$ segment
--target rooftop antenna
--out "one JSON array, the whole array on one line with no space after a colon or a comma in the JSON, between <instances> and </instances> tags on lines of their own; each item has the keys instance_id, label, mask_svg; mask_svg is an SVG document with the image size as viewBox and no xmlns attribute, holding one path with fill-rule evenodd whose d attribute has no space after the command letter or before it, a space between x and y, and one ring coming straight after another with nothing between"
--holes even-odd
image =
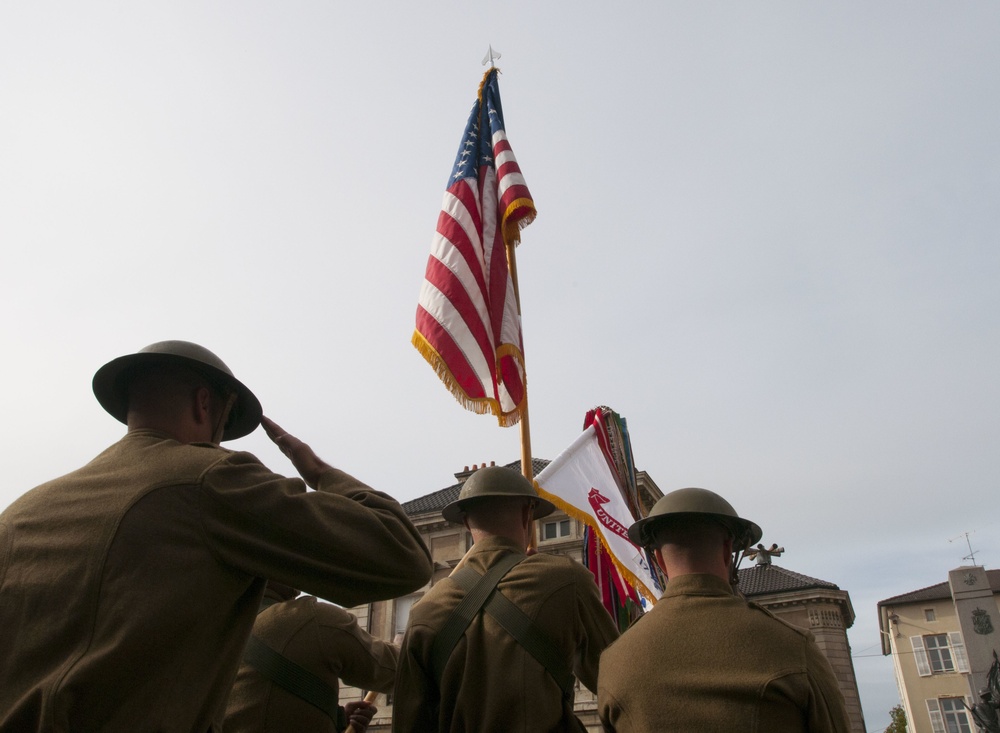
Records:
<instances>
[{"instance_id":1,"label":"rooftop antenna","mask_svg":"<svg viewBox=\"0 0 1000 733\"><path fill-rule=\"evenodd\" d=\"M484 66L488 63L490 64L491 68L495 68L495 64L494 61L501 58L501 53L493 49L491 45L489 45L489 49L487 54L482 61L482 65Z\"/></svg>"},{"instance_id":2,"label":"rooftop antenna","mask_svg":"<svg viewBox=\"0 0 1000 733\"><path fill-rule=\"evenodd\" d=\"M969 555L964 556L962 559L971 561L974 565L976 551L973 551L969 537L970 533L971 532L967 531L962 534L953 538L948 540L950 543L955 541L959 539L964 536L966 540L969 551Z\"/></svg>"}]
</instances>

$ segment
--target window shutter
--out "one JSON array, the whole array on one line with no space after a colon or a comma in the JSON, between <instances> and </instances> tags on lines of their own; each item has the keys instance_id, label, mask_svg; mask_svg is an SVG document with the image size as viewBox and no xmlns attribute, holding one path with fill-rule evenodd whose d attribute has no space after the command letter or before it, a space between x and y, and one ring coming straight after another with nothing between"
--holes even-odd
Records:
<instances>
[{"instance_id":1,"label":"window shutter","mask_svg":"<svg viewBox=\"0 0 1000 733\"><path fill-rule=\"evenodd\" d=\"M931 724L932 733L947 733L943 718L940 710L940 706L937 698L925 699Z\"/></svg>"},{"instance_id":2,"label":"window shutter","mask_svg":"<svg viewBox=\"0 0 1000 733\"><path fill-rule=\"evenodd\" d=\"M922 637L918 636L909 637L910 639L919 676L931 676L932 672ZM938 705L935 699L935 705Z\"/></svg>"},{"instance_id":3,"label":"window shutter","mask_svg":"<svg viewBox=\"0 0 1000 733\"><path fill-rule=\"evenodd\" d=\"M970 666L967 654L962 637L960 632L949 632L949 641L954 653L957 671L961 673L970 673Z\"/></svg>"}]
</instances>

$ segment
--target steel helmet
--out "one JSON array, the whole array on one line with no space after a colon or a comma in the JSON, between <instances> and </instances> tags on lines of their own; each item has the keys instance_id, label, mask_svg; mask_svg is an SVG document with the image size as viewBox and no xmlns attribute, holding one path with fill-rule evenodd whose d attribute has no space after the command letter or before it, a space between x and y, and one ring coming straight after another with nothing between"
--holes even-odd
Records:
<instances>
[{"instance_id":1,"label":"steel helmet","mask_svg":"<svg viewBox=\"0 0 1000 733\"><path fill-rule=\"evenodd\" d=\"M741 551L758 542L762 535L762 531L758 525L740 517L730 503L714 492L700 488L684 488L669 493L657 501L647 517L632 524L628 531L629 538L634 544L644 547L650 546L654 541L657 526L669 518L701 515L715 519L730 529L734 537L734 550Z\"/></svg>"},{"instance_id":2,"label":"steel helmet","mask_svg":"<svg viewBox=\"0 0 1000 733\"><path fill-rule=\"evenodd\" d=\"M232 440L250 434L260 424L262 408L258 399L232 372L221 359L204 347L187 341L172 340L158 342L145 347L136 353L119 357L102 366L95 374L92 385L95 396L104 409L122 423L126 423L128 411L128 385L137 371L156 365L182 365L194 370L222 389L237 396L223 433L222 440Z\"/></svg>"},{"instance_id":3,"label":"steel helmet","mask_svg":"<svg viewBox=\"0 0 1000 733\"><path fill-rule=\"evenodd\" d=\"M477 469L464 483L459 493L458 498L444 507L442 514L446 520L458 524L462 523L466 507L476 500L489 497L520 497L532 499L536 503L533 514L534 520L546 516L554 511L554 505L538 495L531 482L516 470L500 466L491 466Z\"/></svg>"}]
</instances>

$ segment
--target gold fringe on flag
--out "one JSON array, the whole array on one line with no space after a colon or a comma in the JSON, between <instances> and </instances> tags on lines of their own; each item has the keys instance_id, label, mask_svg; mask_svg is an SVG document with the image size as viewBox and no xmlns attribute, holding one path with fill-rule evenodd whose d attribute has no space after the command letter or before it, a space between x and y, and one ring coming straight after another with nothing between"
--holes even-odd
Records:
<instances>
[{"instance_id":1,"label":"gold fringe on flag","mask_svg":"<svg viewBox=\"0 0 1000 733\"><path fill-rule=\"evenodd\" d=\"M501 427L512 427L521 420L525 407L526 401L522 400L515 409L504 413L498 401L492 398L470 398L458 383L443 358L418 330L414 330L411 343L430 365L449 391L464 408L477 414L492 414L496 416ZM523 374L524 366L523 355L514 346L504 345L497 350L496 363L497 381L499 382L499 363L502 356L511 356L519 361ZM525 374L524 384L527 389Z\"/></svg>"},{"instance_id":2,"label":"gold fringe on flag","mask_svg":"<svg viewBox=\"0 0 1000 733\"><path fill-rule=\"evenodd\" d=\"M492 67L485 72L477 91L477 98L481 105L483 99L483 90L491 74L496 73L500 73L499 69L495 67Z\"/></svg>"},{"instance_id":3,"label":"gold fringe on flag","mask_svg":"<svg viewBox=\"0 0 1000 733\"><path fill-rule=\"evenodd\" d=\"M522 198L515 200L508 206L501 219L502 232L505 244L515 246L520 243L520 230L531 224L537 215L533 200ZM514 219L510 219L516 211L526 208L530 210L528 214L524 214Z\"/></svg>"}]
</instances>

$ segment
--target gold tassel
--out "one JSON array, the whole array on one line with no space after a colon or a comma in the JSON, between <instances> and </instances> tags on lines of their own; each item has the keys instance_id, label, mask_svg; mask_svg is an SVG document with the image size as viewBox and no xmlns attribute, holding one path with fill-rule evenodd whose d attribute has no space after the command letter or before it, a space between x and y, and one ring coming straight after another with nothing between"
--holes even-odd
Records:
<instances>
[{"instance_id":1,"label":"gold tassel","mask_svg":"<svg viewBox=\"0 0 1000 733\"><path fill-rule=\"evenodd\" d=\"M441 356L419 331L415 330L411 339L412 344L434 370L437 375L456 399L464 408L477 414L493 414L501 427L510 427L517 424L523 415L524 407L523 401L513 410L509 412L504 412L497 401L491 398L470 398L457 382ZM506 347L505 351L509 351L509 355L519 360L523 372L523 358L515 347Z\"/></svg>"}]
</instances>

